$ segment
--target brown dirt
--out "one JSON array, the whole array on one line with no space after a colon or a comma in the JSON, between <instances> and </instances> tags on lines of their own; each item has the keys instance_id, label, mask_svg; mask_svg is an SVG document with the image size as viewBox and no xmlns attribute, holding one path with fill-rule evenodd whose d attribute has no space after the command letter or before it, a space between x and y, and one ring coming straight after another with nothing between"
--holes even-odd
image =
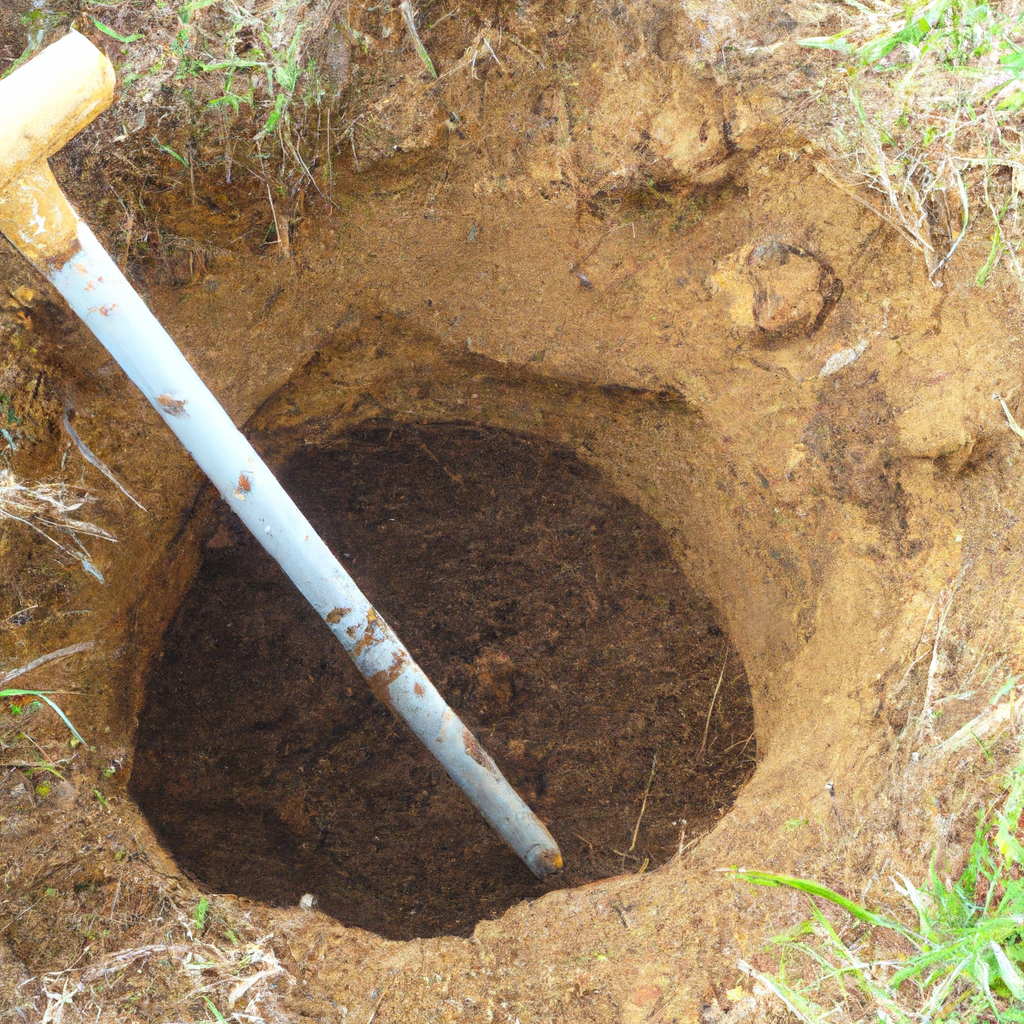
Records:
<instances>
[{"instance_id":1,"label":"brown dirt","mask_svg":"<svg viewBox=\"0 0 1024 1024\"><path fill-rule=\"evenodd\" d=\"M560 841L567 868L540 884L477 816L422 746L377 702L316 615L255 541L240 531L228 506L219 503L199 574L165 638L140 721L130 790L181 866L213 888L289 906L313 892L323 910L344 922L394 937L471 933L477 921L544 892L666 862L679 849L681 831L694 840L716 823L754 763L753 723L745 674L708 604L689 589L656 522L613 492L571 449L472 424L404 424L374 421L291 455L280 474L283 483L453 707Z\"/></svg>"},{"instance_id":2,"label":"brown dirt","mask_svg":"<svg viewBox=\"0 0 1024 1024\"><path fill-rule=\"evenodd\" d=\"M91 749L72 748L48 712L3 712L0 793L0 1006L21 1018L209 1020L210 1006L267 1020L720 1021L733 1003L772 1021L772 1002L739 973L737 958L769 971L778 962L764 943L807 913L794 894L747 890L716 870L736 863L807 875L886 908L897 871L920 881L930 861L955 870L994 772L1019 754L1012 720L988 703L1022 662L1021 449L990 395L1000 391L1017 411L1021 348L1018 298L1008 287L973 284L988 242L969 236L936 290L917 252L816 170L813 69L789 37L811 8L782 17L760 4L677 8L638 2L510 8L450 19L429 43L448 68L483 31L501 59L429 84L402 38L374 14L381 43L355 77L366 116L353 140L322 137L316 187L288 178L272 211L256 164L225 180L223 137L196 132L193 176L145 141L163 117L173 146L191 130L162 93L151 125L126 139L117 109L54 161L60 178L225 406L275 464L337 436L376 438L383 422L432 437L456 422L586 466L584 504L605 501L606 521L643 523L645 564L624 536L637 595L678 565L672 585L731 641L749 678L759 764L730 809L694 848L655 870L542 894L461 935L394 941L321 915L209 892L180 874L130 795L144 779L137 724L158 652L207 555L230 560L243 546L203 547L216 534L199 475L113 365L15 255L0 250L0 393L8 395L17 449L1 456L20 479L79 482L100 498L88 511L119 543L89 542L106 587L15 522L0 529L0 661L5 671L62 646L93 639L91 651L23 677L58 694ZM419 654L479 716L503 764L501 701L538 716L526 679L477 660L508 637L440 656L440 634L427 630ZM670 699L645 717L613 811L616 846L632 830L654 747ZM289 777L272 776L270 828L307 840L312 810ZM84 462L59 425L70 404L78 431L151 512L138 512ZM440 504L458 474L429 441L417 473L440 484L422 496ZM491 600L480 550L461 569L467 606ZM545 621L577 659L595 660L612 646ZM681 810L679 782L655 775L659 830ZM281 723L312 718L313 698L268 704ZM643 627L666 639L649 672L668 665L671 629L645 617ZM413 635L420 605L381 604ZM703 728L706 688L685 717L689 740ZM941 744L968 722L986 746ZM200 748L166 783L183 784L209 753ZM307 890L306 874L287 868L285 899ZM640 831L657 862L669 835ZM626 696L656 699L630 670ZM830 377L820 371L842 352L858 357ZM530 565L542 553L529 543L514 556ZM628 730L628 715L601 727Z\"/></svg>"}]
</instances>

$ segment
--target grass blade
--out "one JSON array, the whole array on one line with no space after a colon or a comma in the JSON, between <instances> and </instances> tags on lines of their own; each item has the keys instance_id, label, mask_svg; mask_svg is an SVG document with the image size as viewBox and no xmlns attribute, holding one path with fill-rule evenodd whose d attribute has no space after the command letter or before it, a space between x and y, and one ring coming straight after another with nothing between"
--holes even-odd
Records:
<instances>
[{"instance_id":1,"label":"grass blade","mask_svg":"<svg viewBox=\"0 0 1024 1024\"><path fill-rule=\"evenodd\" d=\"M55 711L80 744L87 745L85 741L67 717L61 708L47 696L45 692L22 689L5 689L0 691L0 698L31 696L43 701Z\"/></svg>"},{"instance_id":2,"label":"grass blade","mask_svg":"<svg viewBox=\"0 0 1024 1024\"><path fill-rule=\"evenodd\" d=\"M913 940L920 938L900 922L870 911L827 887L814 881L749 869L733 868L723 869L752 884L770 887L783 886L795 889L809 895L825 899L845 910L857 919L876 927L888 928Z\"/></svg>"}]
</instances>

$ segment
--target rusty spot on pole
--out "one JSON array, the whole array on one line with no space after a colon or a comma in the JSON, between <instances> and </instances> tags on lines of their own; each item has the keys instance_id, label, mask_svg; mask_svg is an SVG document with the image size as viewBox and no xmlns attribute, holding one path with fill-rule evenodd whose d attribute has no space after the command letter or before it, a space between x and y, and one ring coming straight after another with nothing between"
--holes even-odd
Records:
<instances>
[{"instance_id":1,"label":"rusty spot on pole","mask_svg":"<svg viewBox=\"0 0 1024 1024\"><path fill-rule=\"evenodd\" d=\"M326 622L331 625L335 625L339 623L341 619L350 614L351 609L336 607L329 612L325 618Z\"/></svg>"},{"instance_id":2,"label":"rusty spot on pole","mask_svg":"<svg viewBox=\"0 0 1024 1024\"><path fill-rule=\"evenodd\" d=\"M69 239L61 246L48 258L47 263L48 267L54 271L58 271L62 268L81 251L81 245L76 236Z\"/></svg>"},{"instance_id":3,"label":"rusty spot on pole","mask_svg":"<svg viewBox=\"0 0 1024 1024\"><path fill-rule=\"evenodd\" d=\"M381 620L372 607L367 612L366 626L363 635L356 644L351 653L352 658L359 657L369 646L383 638L383 631L378 636L377 629L377 625Z\"/></svg>"},{"instance_id":4,"label":"rusty spot on pole","mask_svg":"<svg viewBox=\"0 0 1024 1024\"><path fill-rule=\"evenodd\" d=\"M188 401L174 398L167 394L162 394L157 397L157 401L162 409L168 414L172 416L179 417L186 415L185 408Z\"/></svg>"},{"instance_id":5,"label":"rusty spot on pole","mask_svg":"<svg viewBox=\"0 0 1024 1024\"><path fill-rule=\"evenodd\" d=\"M389 687L401 674L410 661L402 651L395 651L391 665L386 669L381 670L367 677L367 681L375 695L390 708L392 704Z\"/></svg>"},{"instance_id":6,"label":"rusty spot on pole","mask_svg":"<svg viewBox=\"0 0 1024 1024\"><path fill-rule=\"evenodd\" d=\"M468 729L464 727L462 736L464 748L467 755L478 764L482 767L491 772L496 772L496 767L493 761L481 747L476 739Z\"/></svg>"},{"instance_id":7,"label":"rusty spot on pole","mask_svg":"<svg viewBox=\"0 0 1024 1024\"><path fill-rule=\"evenodd\" d=\"M416 696L422 697L425 693L425 689L421 683L417 681L414 685L414 692Z\"/></svg>"},{"instance_id":8,"label":"rusty spot on pole","mask_svg":"<svg viewBox=\"0 0 1024 1024\"><path fill-rule=\"evenodd\" d=\"M237 489L241 492L248 493L251 489L251 482L244 472L240 472L237 484Z\"/></svg>"}]
</instances>

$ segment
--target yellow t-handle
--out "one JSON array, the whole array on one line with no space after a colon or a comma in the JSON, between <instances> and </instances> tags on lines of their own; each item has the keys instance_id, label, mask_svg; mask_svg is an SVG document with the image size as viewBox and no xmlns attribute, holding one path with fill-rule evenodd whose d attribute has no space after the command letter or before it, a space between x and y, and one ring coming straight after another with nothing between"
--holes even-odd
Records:
<instances>
[{"instance_id":1,"label":"yellow t-handle","mask_svg":"<svg viewBox=\"0 0 1024 1024\"><path fill-rule=\"evenodd\" d=\"M115 72L108 58L84 36L72 31L0 82L0 229L36 267L44 271L48 265L62 266L77 250L77 219L53 177L46 159L64 146L114 100Z\"/></svg>"}]
</instances>

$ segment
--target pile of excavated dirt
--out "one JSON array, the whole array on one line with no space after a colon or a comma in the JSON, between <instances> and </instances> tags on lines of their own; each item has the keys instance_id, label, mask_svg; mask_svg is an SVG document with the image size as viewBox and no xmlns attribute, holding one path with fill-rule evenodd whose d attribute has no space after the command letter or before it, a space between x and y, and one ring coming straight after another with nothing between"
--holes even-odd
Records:
<instances>
[{"instance_id":1,"label":"pile of excavated dirt","mask_svg":"<svg viewBox=\"0 0 1024 1024\"><path fill-rule=\"evenodd\" d=\"M751 889L720 869L738 865L810 877L889 911L897 904L889 878L959 870L993 779L1018 753L1022 659L1021 448L992 393L1016 410L1021 373L1018 295L1004 283L974 283L989 242L969 234L936 288L903 237L818 171L811 59L791 41L812 10L636 3L456 7L427 40L443 77L433 82L408 44L397 9L353 7L351 25L376 41L322 130L316 166L287 172L188 119L172 84L124 124L116 106L53 160L57 176L230 414L294 489L338 553L564 844L566 873L541 886L477 822L397 723L380 709L113 362L5 242L0 250L0 471L29 488L55 482L116 542L40 519L31 522L74 551L74 530L103 582L21 519L0 518L0 672L63 652L9 683L51 692L87 742L83 746L32 696L0 700L0 1005L11 1020L261 1020L705 1022L787 1019L738 963L771 973L779 961L768 940L807 916L797 893ZM0 15L0 72L21 52L20 0ZM143 511L84 459L82 444L104 461ZM127 12L94 14L127 38ZM121 61L123 43L94 34Z\"/></svg>"}]
</instances>

